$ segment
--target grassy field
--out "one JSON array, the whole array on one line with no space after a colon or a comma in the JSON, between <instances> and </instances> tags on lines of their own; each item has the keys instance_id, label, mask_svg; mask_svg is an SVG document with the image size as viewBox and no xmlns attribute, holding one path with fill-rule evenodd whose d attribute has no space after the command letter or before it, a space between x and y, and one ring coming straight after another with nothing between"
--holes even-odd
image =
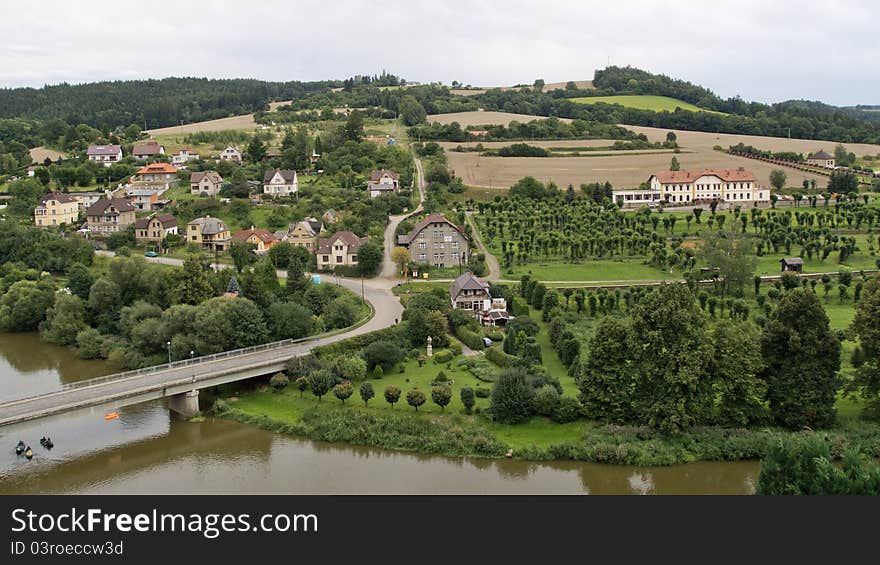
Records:
<instances>
[{"instance_id":1,"label":"grassy field","mask_svg":"<svg viewBox=\"0 0 880 565\"><path fill-rule=\"evenodd\" d=\"M585 104L595 104L599 103L614 104L637 109L656 111L667 111L672 112L679 108L686 111L699 112L719 113L704 109L690 103L670 97L650 95L617 95L613 96L583 97L569 99L573 102Z\"/></svg>"},{"instance_id":2,"label":"grassy field","mask_svg":"<svg viewBox=\"0 0 880 565\"><path fill-rule=\"evenodd\" d=\"M526 122L535 120L546 119L546 116L542 116L490 111L472 111L470 112L461 112L442 114L429 115L426 121L447 124L457 121L463 129L468 126L485 125L503 125L507 126L511 121ZM562 122L570 123L572 120L565 118L559 118Z\"/></svg>"}]
</instances>

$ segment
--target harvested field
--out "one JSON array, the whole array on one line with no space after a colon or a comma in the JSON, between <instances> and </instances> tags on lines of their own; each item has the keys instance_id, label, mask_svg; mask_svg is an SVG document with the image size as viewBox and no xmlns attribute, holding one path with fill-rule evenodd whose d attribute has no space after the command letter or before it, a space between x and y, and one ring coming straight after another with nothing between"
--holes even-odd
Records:
<instances>
[{"instance_id":1,"label":"harvested field","mask_svg":"<svg viewBox=\"0 0 880 565\"><path fill-rule=\"evenodd\" d=\"M550 92L557 89L565 89L568 81L547 83L543 86L543 92ZM573 81L579 89L592 89L594 88L591 80L582 80L578 81ZM499 87L500 90L518 90L524 87L520 86L518 87L510 86ZM531 85L527 85L527 87L531 87Z\"/></svg>"},{"instance_id":2,"label":"harvested field","mask_svg":"<svg viewBox=\"0 0 880 565\"><path fill-rule=\"evenodd\" d=\"M689 149L698 150L712 150L712 146L719 145L726 149L731 145L735 145L741 142L763 150L778 152L785 151L792 151L807 154L823 148L831 154L838 143L829 141L794 139L747 135L672 130L676 132L678 144ZM622 126L639 133L644 133L650 141L665 141L668 130L658 128L635 126ZM880 152L880 145L849 143L843 143L848 150L859 156L866 154L874 155Z\"/></svg>"},{"instance_id":3,"label":"harvested field","mask_svg":"<svg viewBox=\"0 0 880 565\"><path fill-rule=\"evenodd\" d=\"M616 104L626 107L655 111L666 111L673 112L678 108L689 111L696 112L706 112L720 114L722 113L701 108L693 104L673 98L664 96L646 95L615 95L613 96L585 97L569 99L573 102L584 104L595 104L599 103Z\"/></svg>"},{"instance_id":4,"label":"harvested field","mask_svg":"<svg viewBox=\"0 0 880 565\"><path fill-rule=\"evenodd\" d=\"M444 124L448 124L453 122L457 122L463 127L481 125L503 125L507 126L511 121L527 122L539 119L546 119L546 116L541 116L489 111L473 111L471 112L462 112L443 114L437 114L428 116L428 121ZM565 118L559 118L562 122L570 123L572 120Z\"/></svg>"},{"instance_id":5,"label":"harvested field","mask_svg":"<svg viewBox=\"0 0 880 565\"><path fill-rule=\"evenodd\" d=\"M486 89L450 89L450 93L455 95L464 96L473 96L482 94L486 92Z\"/></svg>"},{"instance_id":6,"label":"harvested field","mask_svg":"<svg viewBox=\"0 0 880 565\"><path fill-rule=\"evenodd\" d=\"M269 105L269 111L275 111L279 106L291 104L292 100L288 100L286 101L282 101L270 102Z\"/></svg>"},{"instance_id":7,"label":"harvested field","mask_svg":"<svg viewBox=\"0 0 880 565\"><path fill-rule=\"evenodd\" d=\"M29 152L31 158L34 163L42 163L47 157L52 161L56 161L64 156L64 154L58 151L41 146L30 149Z\"/></svg>"},{"instance_id":8,"label":"harvested field","mask_svg":"<svg viewBox=\"0 0 880 565\"><path fill-rule=\"evenodd\" d=\"M569 139L565 140L525 140L524 142L533 146L545 148L572 147L603 147L613 145L615 140L597 139ZM511 144L523 142L522 140L506 140L504 141L494 141L450 142L438 142L444 149L448 150L458 146L467 147L474 147L478 144L482 144L485 149L495 149L511 145Z\"/></svg>"},{"instance_id":9,"label":"harvested field","mask_svg":"<svg viewBox=\"0 0 880 565\"><path fill-rule=\"evenodd\" d=\"M207 131L238 130L254 129L258 125L253 118L253 114L236 116L207 121L155 129L148 131L151 135L176 134L183 134Z\"/></svg>"},{"instance_id":10,"label":"harvested field","mask_svg":"<svg viewBox=\"0 0 880 565\"><path fill-rule=\"evenodd\" d=\"M562 187L572 184L576 187L583 183L609 181L617 188L633 188L648 180L649 176L659 171L668 170L671 157L670 153L652 154L637 150L616 152L612 155L568 157L562 158L481 157L476 153L447 152L449 167L469 186L483 188L506 189L523 177L532 176L543 182L552 181ZM765 163L704 149L688 153L691 148L686 148L677 156L682 170L693 169L733 169L744 167L756 174L759 184L769 185L769 174L775 167ZM800 186L804 178L815 179L818 187L824 187L828 180L822 176L806 174L786 168L789 186Z\"/></svg>"}]
</instances>

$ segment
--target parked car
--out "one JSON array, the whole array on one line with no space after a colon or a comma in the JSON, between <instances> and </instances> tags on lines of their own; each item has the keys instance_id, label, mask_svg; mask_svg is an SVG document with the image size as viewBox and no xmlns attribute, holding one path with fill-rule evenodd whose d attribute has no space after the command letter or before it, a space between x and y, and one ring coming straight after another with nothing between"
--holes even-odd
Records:
<instances>
[{"instance_id":1,"label":"parked car","mask_svg":"<svg viewBox=\"0 0 880 565\"><path fill-rule=\"evenodd\" d=\"M487 337L483 337L482 340L485 347L490 347L494 344L493 343L491 339Z\"/></svg>"},{"instance_id":2,"label":"parked car","mask_svg":"<svg viewBox=\"0 0 880 565\"><path fill-rule=\"evenodd\" d=\"M147 257L154 258L158 256L157 252L153 251L148 251L144 253L145 257Z\"/></svg>"}]
</instances>

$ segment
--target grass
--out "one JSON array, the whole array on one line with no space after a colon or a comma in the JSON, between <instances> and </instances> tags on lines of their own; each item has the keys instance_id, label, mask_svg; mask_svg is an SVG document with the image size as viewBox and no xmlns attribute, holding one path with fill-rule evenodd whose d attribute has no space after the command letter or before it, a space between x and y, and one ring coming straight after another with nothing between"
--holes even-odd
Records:
<instances>
[{"instance_id":1,"label":"grass","mask_svg":"<svg viewBox=\"0 0 880 565\"><path fill-rule=\"evenodd\" d=\"M660 270L654 267L644 264L642 258L629 258L617 260L604 259L600 260L586 260L581 263L571 263L558 260L541 260L528 263L524 265L514 265L512 269L502 269L502 277L509 279L519 279L522 275L529 274L534 278L544 281L589 281L606 282L635 281L644 282L651 281L674 280L680 278L680 274Z\"/></svg>"},{"instance_id":2,"label":"grass","mask_svg":"<svg viewBox=\"0 0 880 565\"><path fill-rule=\"evenodd\" d=\"M585 104L594 104L598 103L617 104L627 107L644 110L658 111L667 111L672 112L679 108L683 110L695 112L706 112L719 114L723 113L704 109L693 104L669 97L650 95L617 95L613 96L581 97L569 99L573 102Z\"/></svg>"}]
</instances>

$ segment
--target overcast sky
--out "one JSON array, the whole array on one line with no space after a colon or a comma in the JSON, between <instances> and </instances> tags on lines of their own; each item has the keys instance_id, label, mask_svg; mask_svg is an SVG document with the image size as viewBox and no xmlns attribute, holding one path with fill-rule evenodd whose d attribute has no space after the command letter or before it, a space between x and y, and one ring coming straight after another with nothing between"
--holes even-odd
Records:
<instances>
[{"instance_id":1,"label":"overcast sky","mask_svg":"<svg viewBox=\"0 0 880 565\"><path fill-rule=\"evenodd\" d=\"M55 0L5 1L3 7L3 32L0 36L0 86L37 86L54 83L175 76L250 77L271 80L318 80L386 70L410 80L492 86L531 82L538 77L548 82L587 79L608 63L635 66L704 85L724 97L739 95L748 100L771 102L794 98L816 99L839 105L880 104L880 1L858 0L812 2L764 0L594 1L445 0L371 1L335 0L167 1L87 3Z\"/></svg>"}]
</instances>

